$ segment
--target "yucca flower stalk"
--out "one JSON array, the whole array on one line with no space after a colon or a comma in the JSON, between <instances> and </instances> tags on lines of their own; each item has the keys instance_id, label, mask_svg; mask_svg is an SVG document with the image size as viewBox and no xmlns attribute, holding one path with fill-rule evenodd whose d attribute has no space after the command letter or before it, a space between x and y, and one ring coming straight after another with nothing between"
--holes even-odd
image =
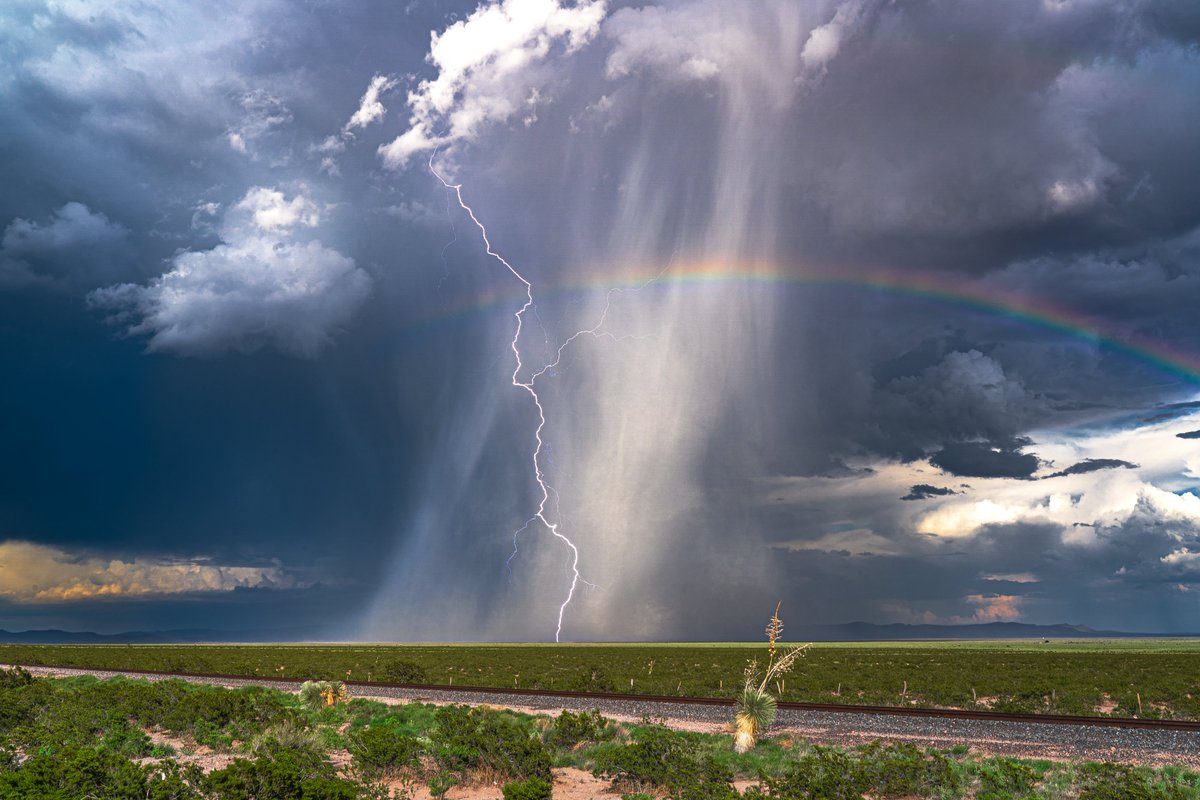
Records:
<instances>
[{"instance_id":1,"label":"yucca flower stalk","mask_svg":"<svg viewBox=\"0 0 1200 800\"><path fill-rule=\"evenodd\" d=\"M767 666L760 679L757 659L751 659L744 673L743 690L736 700L734 724L735 730L734 746L737 753L745 753L756 745L760 733L768 728L775 718L778 700L768 691L769 684L791 670L796 660L803 655L809 644L797 646L777 657L777 645L784 626L778 614L780 603L776 609L766 629L769 645L769 658Z\"/></svg>"}]
</instances>

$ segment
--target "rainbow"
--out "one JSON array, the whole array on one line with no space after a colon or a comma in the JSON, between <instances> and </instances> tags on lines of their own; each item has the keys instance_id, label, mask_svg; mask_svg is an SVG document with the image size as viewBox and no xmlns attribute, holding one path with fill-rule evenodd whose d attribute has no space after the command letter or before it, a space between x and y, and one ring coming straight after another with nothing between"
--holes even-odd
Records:
<instances>
[{"instance_id":1,"label":"rainbow","mask_svg":"<svg viewBox=\"0 0 1200 800\"><path fill-rule=\"evenodd\" d=\"M1200 354L1182 349L1161 340L1133 332L1117 332L1096 319L1045 298L1001 288L943 273L919 272L845 270L822 272L798 272L770 264L739 264L735 267L723 262L703 261L673 265L665 273L658 267L622 271L619 277L548 286L544 283L535 287L535 300L543 301L564 295L605 291L615 288L636 289L652 284L663 285L777 284L798 286L837 287L877 292L929 301L1014 320L1113 351L1155 367L1195 385L1200 385ZM471 296L454 299L442 307L413 321L421 326L484 311L523 300L523 291L491 289Z\"/></svg>"}]
</instances>

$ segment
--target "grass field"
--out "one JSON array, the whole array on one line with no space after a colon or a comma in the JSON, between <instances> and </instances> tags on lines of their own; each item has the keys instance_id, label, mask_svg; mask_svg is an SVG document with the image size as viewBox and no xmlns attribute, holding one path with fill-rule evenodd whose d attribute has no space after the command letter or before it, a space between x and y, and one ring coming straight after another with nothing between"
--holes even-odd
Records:
<instances>
[{"instance_id":1,"label":"grass field","mask_svg":"<svg viewBox=\"0 0 1200 800\"><path fill-rule=\"evenodd\" d=\"M1200 640L1080 640L1045 643L1038 641L858 643L815 643L790 676L776 687L782 700L894 705L900 704L1033 712L1200 719ZM732 697L748 659L766 657L766 645L738 643L692 644L451 645L347 644L195 645L0 645L0 662L238 674L250 676L404 682L461 686L510 687L629 692L667 695Z\"/></svg>"}]
</instances>

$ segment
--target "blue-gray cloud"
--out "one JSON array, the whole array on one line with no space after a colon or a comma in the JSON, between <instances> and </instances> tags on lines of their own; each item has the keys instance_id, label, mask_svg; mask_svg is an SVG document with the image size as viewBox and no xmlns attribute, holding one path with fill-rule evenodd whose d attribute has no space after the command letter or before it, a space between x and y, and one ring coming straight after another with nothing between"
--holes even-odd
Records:
<instances>
[{"instance_id":1,"label":"blue-gray cloud","mask_svg":"<svg viewBox=\"0 0 1200 800\"><path fill-rule=\"evenodd\" d=\"M94 212L80 202L69 202L54 211L46 223L17 217L9 223L0 239L0 289L12 289L32 286L77 288L105 282L129 255L125 245L129 231L123 226L108 219L103 213Z\"/></svg>"},{"instance_id":2,"label":"blue-gray cloud","mask_svg":"<svg viewBox=\"0 0 1200 800\"><path fill-rule=\"evenodd\" d=\"M943 497L960 493L955 490L947 487L939 487L928 484L915 484L910 489L908 493L900 498L901 500L908 501L922 500L934 497Z\"/></svg>"}]
</instances>

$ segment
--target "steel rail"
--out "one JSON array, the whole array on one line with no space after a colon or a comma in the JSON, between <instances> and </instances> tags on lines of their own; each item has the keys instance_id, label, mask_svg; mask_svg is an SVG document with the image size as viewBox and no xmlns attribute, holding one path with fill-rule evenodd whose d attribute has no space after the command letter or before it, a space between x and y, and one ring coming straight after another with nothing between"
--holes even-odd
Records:
<instances>
[{"instance_id":1,"label":"steel rail","mask_svg":"<svg viewBox=\"0 0 1200 800\"><path fill-rule=\"evenodd\" d=\"M883 715L963 720L1147 729L1200 732L1200 720L1183 720L1026 713L905 706L857 705L852 704L778 701L777 709L845 714ZM344 680L346 687L398 689L412 691L433 691L454 694L496 694L523 697L559 698L585 700L603 700L683 705L734 706L734 698L692 697L509 687L463 686ZM298 684L314 678L227 674L54 664L28 664L20 666L93 672L127 673L137 675L286 684Z\"/></svg>"}]
</instances>

